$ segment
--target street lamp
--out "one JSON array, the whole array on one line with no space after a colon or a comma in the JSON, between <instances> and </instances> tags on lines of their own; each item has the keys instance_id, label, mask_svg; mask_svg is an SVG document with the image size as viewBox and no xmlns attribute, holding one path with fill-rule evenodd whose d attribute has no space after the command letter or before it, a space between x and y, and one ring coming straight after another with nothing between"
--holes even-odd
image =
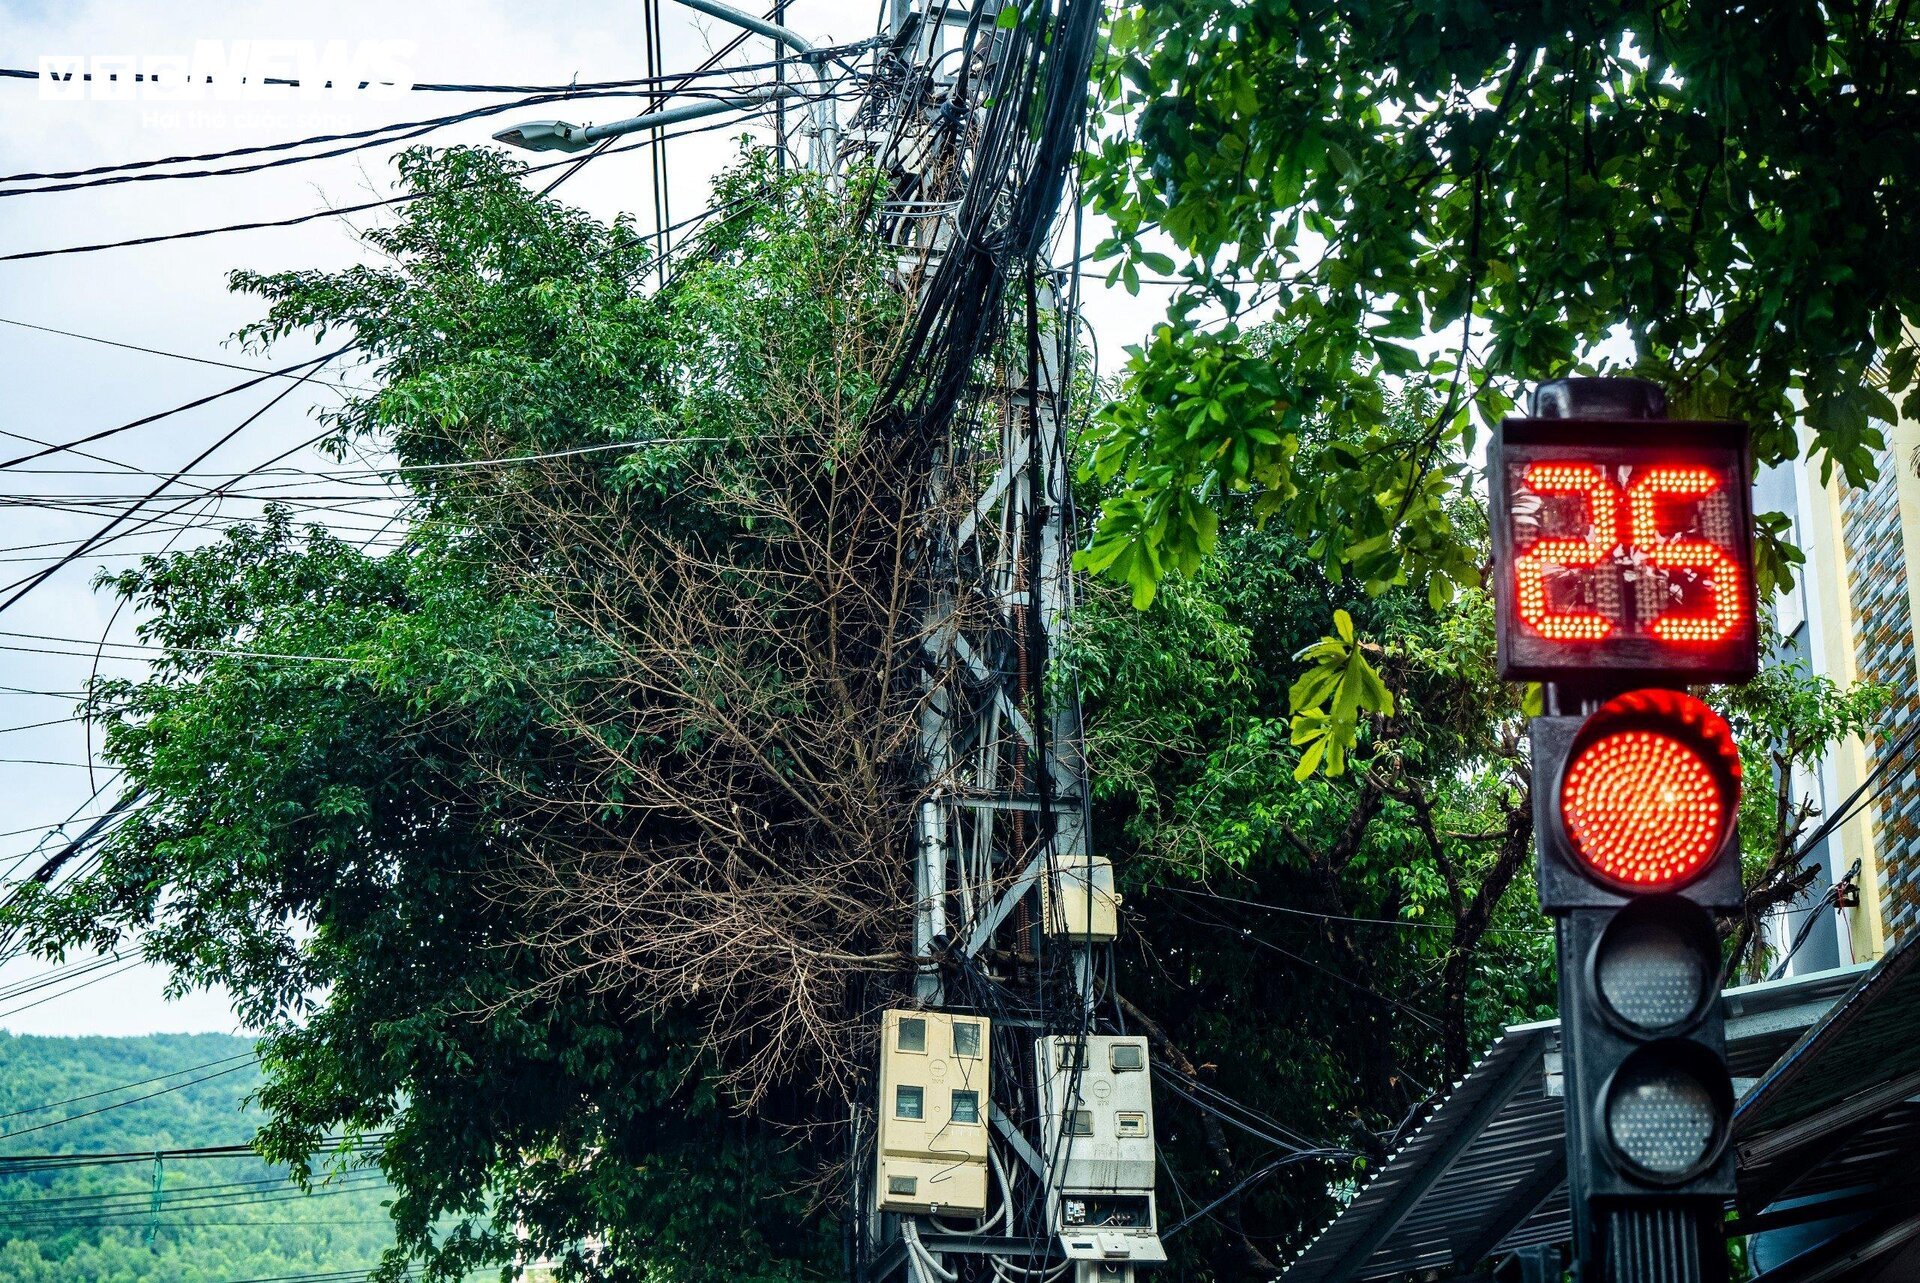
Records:
<instances>
[{"instance_id":1,"label":"street lamp","mask_svg":"<svg viewBox=\"0 0 1920 1283\"><path fill-rule=\"evenodd\" d=\"M793 92L783 86L775 86L721 99L694 102L601 125L579 126L567 122L550 120L527 122L502 129L491 135L496 141L533 151L577 152L603 140L643 130L655 129L725 112L759 106Z\"/></svg>"},{"instance_id":2,"label":"street lamp","mask_svg":"<svg viewBox=\"0 0 1920 1283\"><path fill-rule=\"evenodd\" d=\"M783 84L737 96L653 111L605 125L583 127L560 121L534 121L505 128L491 135L497 141L530 150L577 152L603 139L661 127L728 111L758 106L789 96L793 91ZM715 0L676 0L687 7L764 36L811 64L821 93L814 105L817 115L817 142L812 164L816 172L831 176L836 166L837 132L833 101L827 90L825 63L832 55L785 27Z\"/></svg>"}]
</instances>

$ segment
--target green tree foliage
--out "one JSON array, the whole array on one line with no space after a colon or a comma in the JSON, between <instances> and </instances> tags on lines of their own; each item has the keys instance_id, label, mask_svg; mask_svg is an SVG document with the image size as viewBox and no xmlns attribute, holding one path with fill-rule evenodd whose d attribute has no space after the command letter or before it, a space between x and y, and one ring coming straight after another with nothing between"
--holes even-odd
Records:
<instances>
[{"instance_id":1,"label":"green tree foliage","mask_svg":"<svg viewBox=\"0 0 1920 1283\"><path fill-rule=\"evenodd\" d=\"M1437 603L1408 587L1372 594L1350 577L1334 578L1310 541L1242 512L1190 574L1171 575L1149 610L1135 610L1122 586L1096 582L1077 620L1073 654L1086 698L1096 829L1125 877L1127 924L1119 948L1124 1015L1158 1041L1161 1063L1257 1108L1268 1137L1356 1152L1358 1159L1299 1162L1182 1232L1177 1254L1192 1278L1255 1278L1317 1231L1423 1107L1442 1096L1504 1025L1554 1014L1553 940L1533 894L1533 831L1522 689L1495 681L1491 602L1474 588ZM1727 939L1728 966L1750 976L1770 963L1756 928L1779 905L1803 905L1814 874L1801 849L1818 817L1795 789L1793 774L1872 721L1883 699L1872 687L1841 689L1798 668L1770 668L1751 686L1717 694L1743 747L1747 904ZM1198 1111L1164 1079L1157 1109L1169 1180L1162 1193L1169 1224L1284 1153L1272 1143ZM1304 682L1326 718L1355 721L1343 772L1308 770L1331 746L1290 714ZM1344 707L1332 693L1357 655L1366 657L1372 697ZM1475 513L1460 501L1448 520L1473 533Z\"/></svg>"},{"instance_id":2,"label":"green tree foliage","mask_svg":"<svg viewBox=\"0 0 1920 1283\"><path fill-rule=\"evenodd\" d=\"M1095 588L1076 628L1096 799L1095 825L1127 876L1127 932L1119 949L1128 1016L1160 1041L1164 1062L1251 1104L1296 1137L1357 1152L1359 1160L1297 1164L1176 1239L1193 1278L1256 1277L1332 1215L1336 1190L1384 1156L1394 1132L1469 1065L1472 1055L1508 1021L1551 1013L1551 940L1531 898L1531 828L1517 695L1493 680L1488 603L1473 592L1438 607L1404 589L1370 597L1353 581L1330 581L1303 539L1246 520L1230 523L1194 574L1170 578L1151 610L1135 611L1119 588ZM1339 776L1298 771L1323 742L1297 743L1286 709L1302 653L1327 633L1368 648L1385 689ZM1224 1126L1162 1091L1160 1133L1173 1187L1163 1193L1170 1222L1274 1158L1272 1145Z\"/></svg>"},{"instance_id":3,"label":"green tree foliage","mask_svg":"<svg viewBox=\"0 0 1920 1283\"><path fill-rule=\"evenodd\" d=\"M303 1193L287 1169L244 1156L162 1163L156 1208L154 1164L74 1165L25 1173L0 1164L0 1275L13 1283L203 1283L372 1268L394 1239L377 1173L344 1171ZM44 1038L0 1034L0 1129L6 1154L114 1154L246 1144L264 1118L246 1099L261 1083L251 1040L218 1035L163 1035L135 1038Z\"/></svg>"},{"instance_id":4,"label":"green tree foliage","mask_svg":"<svg viewBox=\"0 0 1920 1283\"><path fill-rule=\"evenodd\" d=\"M1148 597L1162 574L1191 565L1211 545L1217 515L1242 504L1282 519L1332 567L1370 583L1470 584L1476 564L1446 516L1479 420L1497 419L1530 381L1614 365L1603 343L1628 341L1627 368L1668 385L1679 413L1751 420L1763 463L1796 457L1799 422L1828 467L1856 484L1872 476L1881 420L1920 409L1909 326L1920 316L1920 163L1905 142L1919 125L1920 17L1907 3L1635 3L1585 6L1515 0L1324 5L1264 0L1226 8L1201 0L1145 0L1115 16L1104 88L1114 121L1087 158L1088 191L1115 228L1099 251L1130 286L1143 268L1181 277L1167 323L1130 356L1124 394L1099 426L1091 465L1114 486L1088 557ZM1413 422L1396 422L1389 408L1409 391L1427 400ZM1270 349L1253 321L1282 328L1286 344ZM1315 446L1304 429L1317 420L1334 426ZM1155 251L1154 235L1170 238L1182 260Z\"/></svg>"},{"instance_id":5,"label":"green tree foliage","mask_svg":"<svg viewBox=\"0 0 1920 1283\"><path fill-rule=\"evenodd\" d=\"M401 178L414 199L397 225L368 234L383 260L341 272L235 277L272 305L254 338L344 329L360 341L376 390L334 414L335 443L393 451L409 498L403 546L381 553L275 515L201 550L153 559L106 583L141 612L143 637L166 651L145 680L101 683L92 710L108 724L107 751L145 798L88 876L23 898L13 915L40 949L142 941L183 987L221 982L263 1037L266 1155L305 1172L324 1135L376 1136L398 1238L381 1277L424 1261L430 1279L551 1256L561 1278L773 1279L826 1274L839 1255L834 1220L816 1213L809 1187L843 1152L782 1125L813 1121L833 1097L791 1065L826 1073L849 974L819 950L816 1023L767 1021L769 994L688 943L661 960L661 935L722 905L699 897L723 885L770 907L764 926L783 954L734 953L767 972L798 947L778 933L783 905L852 956L863 944L897 970L873 919L901 928L889 885L855 886L842 856L859 841L890 878L885 814L802 816L789 798L846 754L866 753L862 806L882 807L893 764L868 706L822 732L820 675L793 657L819 648L825 593L873 686L889 685L870 657L888 645L846 577L886 594L861 557L887 544L868 523L889 496L832 487L832 477L892 478L856 432L901 309L866 241L851 230L864 189L843 200L751 156L720 184L715 223L682 249L671 284L653 291L645 237L529 195L497 152L410 153ZM834 498L854 550L816 581L790 555L812 517L779 506ZM569 888L631 890L630 904L667 912L605 933L607 904L569 901Z\"/></svg>"}]
</instances>

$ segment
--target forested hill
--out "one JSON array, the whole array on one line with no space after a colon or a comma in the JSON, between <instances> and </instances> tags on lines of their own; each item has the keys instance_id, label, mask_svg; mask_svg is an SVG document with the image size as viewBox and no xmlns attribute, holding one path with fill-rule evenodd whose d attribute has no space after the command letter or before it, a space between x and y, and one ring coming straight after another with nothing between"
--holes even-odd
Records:
<instances>
[{"instance_id":1,"label":"forested hill","mask_svg":"<svg viewBox=\"0 0 1920 1283\"><path fill-rule=\"evenodd\" d=\"M0 1034L0 1279L10 1283L239 1283L244 1280L345 1283L358 1279L391 1241L378 1174L361 1171L303 1197L280 1170L246 1154L151 1158L154 1151L205 1149L246 1143L259 1117L242 1102L259 1081L250 1040L219 1035L163 1035L135 1038L45 1038ZM27 1156L72 1156L62 1161Z\"/></svg>"}]
</instances>

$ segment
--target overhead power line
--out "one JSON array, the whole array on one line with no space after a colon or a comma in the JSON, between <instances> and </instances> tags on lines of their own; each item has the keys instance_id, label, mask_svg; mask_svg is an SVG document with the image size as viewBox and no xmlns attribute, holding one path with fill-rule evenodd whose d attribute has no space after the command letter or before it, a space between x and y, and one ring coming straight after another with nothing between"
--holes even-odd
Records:
<instances>
[{"instance_id":1,"label":"overhead power line","mask_svg":"<svg viewBox=\"0 0 1920 1283\"><path fill-rule=\"evenodd\" d=\"M291 468L265 468L236 472L184 472L164 474L128 467L115 471L88 469L46 469L24 470L18 475L149 476L169 475L181 479L243 479L257 477L292 477L326 481L340 481L387 477L394 474L448 471L504 466L661 445L694 444L728 444L737 438L709 436L662 436L582 446L545 452L478 459L419 464L395 464L385 467L349 470L314 470ZM245 496L248 491L234 491L234 495ZM39 496L23 496L32 500Z\"/></svg>"},{"instance_id":2,"label":"overhead power line","mask_svg":"<svg viewBox=\"0 0 1920 1283\"><path fill-rule=\"evenodd\" d=\"M10 1130L0 1134L0 1138L9 1138L31 1134L51 1129L151 1100L242 1071L250 1067L250 1063L232 1066L123 1101L118 1101L76 1114L28 1127Z\"/></svg>"},{"instance_id":3,"label":"overhead power line","mask_svg":"<svg viewBox=\"0 0 1920 1283\"><path fill-rule=\"evenodd\" d=\"M46 1004L102 982L124 975L145 965L144 960L137 957L110 970L97 973L38 998L0 1011L0 1018L11 1017ZM41 1128L30 1128L23 1131L33 1131Z\"/></svg>"},{"instance_id":4,"label":"overhead power line","mask_svg":"<svg viewBox=\"0 0 1920 1283\"><path fill-rule=\"evenodd\" d=\"M128 649L137 651L188 654L203 654L244 658L292 659L307 660L329 660L335 662L356 663L360 661L346 657L282 653L233 648L167 645L138 642L103 641L93 638L73 638L14 631L0 630L0 637L6 637L94 647L103 645L110 649Z\"/></svg>"},{"instance_id":5,"label":"overhead power line","mask_svg":"<svg viewBox=\"0 0 1920 1283\"><path fill-rule=\"evenodd\" d=\"M291 373L166 350L53 327L6 317L0 317L0 324L136 352L225 369L284 378L294 377ZM365 387L332 380L314 380L335 387L364 392L372 390Z\"/></svg>"},{"instance_id":6,"label":"overhead power line","mask_svg":"<svg viewBox=\"0 0 1920 1283\"><path fill-rule=\"evenodd\" d=\"M382 88L397 88L412 92L546 94L563 95L629 87L649 83L646 78L607 81L554 84L442 83L423 82L404 85L387 81L357 81L354 86L357 90L365 90L376 85ZM0 68L0 79L49 80L65 84L68 78L48 75L39 70L19 68ZM263 77L254 83L270 87L301 87L303 82L297 78ZM131 77L133 83L160 83L159 78L136 72ZM192 82L205 86L215 86L225 83L208 76ZM71 78L90 83L94 78L92 74L83 72ZM336 89L343 88L330 79L321 83L323 88Z\"/></svg>"},{"instance_id":7,"label":"overhead power line","mask_svg":"<svg viewBox=\"0 0 1920 1283\"><path fill-rule=\"evenodd\" d=\"M131 953L116 951L49 968L12 982L0 990L0 1004L39 991L49 986L60 984L125 960ZM11 1118L15 1114L4 1114L0 1118ZM30 1112L41 1107L34 1107L19 1113Z\"/></svg>"},{"instance_id":8,"label":"overhead power line","mask_svg":"<svg viewBox=\"0 0 1920 1283\"><path fill-rule=\"evenodd\" d=\"M99 544L132 515L130 510L115 517L99 530L47 568L0 590L10 593L0 604L0 612L4 612L53 575ZM349 343L310 364L301 380L291 384L197 455L170 480L162 481L149 492L149 498L157 497L183 473L198 465L299 387L305 378L353 346Z\"/></svg>"},{"instance_id":9,"label":"overhead power line","mask_svg":"<svg viewBox=\"0 0 1920 1283\"><path fill-rule=\"evenodd\" d=\"M0 198L66 192L131 183L243 175L317 160L333 158L372 148L395 145L467 121L563 101L632 96L630 89L577 94L542 95L425 119L371 127L367 129L187 157L174 157L93 167L89 169L0 176L0 184L52 179L69 179L30 187L0 188ZM286 152L296 148L342 141L345 145L226 167L159 171L160 166ZM710 97L714 94L698 93L687 96Z\"/></svg>"},{"instance_id":10,"label":"overhead power line","mask_svg":"<svg viewBox=\"0 0 1920 1283\"><path fill-rule=\"evenodd\" d=\"M241 382L158 412L60 444L53 445L0 462L0 470L12 469L29 462L61 453L192 410L259 385L271 379L294 377L296 384L309 380L315 369L348 349L342 348L330 353L266 372Z\"/></svg>"},{"instance_id":11,"label":"overhead power line","mask_svg":"<svg viewBox=\"0 0 1920 1283\"><path fill-rule=\"evenodd\" d=\"M120 1206L105 1202L94 1206L76 1205L35 1209L32 1199L0 1200L0 1224L15 1227L78 1225L104 1226L129 1223L125 1218L134 1218L133 1223L144 1223L157 1211L174 1213L229 1210L309 1201L389 1189L388 1181L378 1172L361 1170L307 1191L283 1181L278 1188L172 1197L164 1190L157 1200L150 1190L140 1194L116 1196L130 1205ZM23 1204L17 1211L7 1204Z\"/></svg>"},{"instance_id":12,"label":"overhead power line","mask_svg":"<svg viewBox=\"0 0 1920 1283\"><path fill-rule=\"evenodd\" d=\"M417 192L314 211L284 218L239 222L219 226L71 246L0 254L0 263L96 252L219 235L232 232L296 226L321 219L339 217L474 188L482 184L478 180L428 192ZM768 114L770 106L756 110L748 110L714 123L649 134L629 144L610 148L603 154L615 154L649 148L656 139L677 139L741 126ZM528 167L517 172L524 176L581 163L582 157L571 157Z\"/></svg>"},{"instance_id":13,"label":"overhead power line","mask_svg":"<svg viewBox=\"0 0 1920 1283\"><path fill-rule=\"evenodd\" d=\"M1319 920L1430 931L1452 932L1452 925L1403 919L1323 913L1236 897L1200 888L1164 885L1164 889L1183 895L1197 897L1273 913ZM1551 928L1507 927L1489 927L1486 934L1515 934L1552 936Z\"/></svg>"},{"instance_id":14,"label":"overhead power line","mask_svg":"<svg viewBox=\"0 0 1920 1283\"><path fill-rule=\"evenodd\" d=\"M119 1091L131 1091L136 1087L146 1087L183 1074L197 1074L202 1070L214 1070L241 1060L260 1060L251 1050L199 1064L191 1064L182 1070L171 1070L153 1077L143 1077L131 1083L116 1083L111 1087L103 1087L98 1091L88 1091L84 1097L68 1097L63 1101L49 1101L44 1104L33 1104L6 1114L0 1114L0 1122L33 1114L39 1114L74 1104L83 1104L87 1101L95 1101Z\"/></svg>"},{"instance_id":15,"label":"overhead power line","mask_svg":"<svg viewBox=\"0 0 1920 1283\"><path fill-rule=\"evenodd\" d=\"M0 1156L0 1177L26 1171L41 1172L77 1167L126 1165L134 1163L167 1162L199 1160L246 1159L261 1160L261 1155L251 1144L223 1145L135 1151L88 1151ZM366 1153L390 1138L386 1132L374 1132L355 1137L324 1137L313 1150L313 1156Z\"/></svg>"}]
</instances>

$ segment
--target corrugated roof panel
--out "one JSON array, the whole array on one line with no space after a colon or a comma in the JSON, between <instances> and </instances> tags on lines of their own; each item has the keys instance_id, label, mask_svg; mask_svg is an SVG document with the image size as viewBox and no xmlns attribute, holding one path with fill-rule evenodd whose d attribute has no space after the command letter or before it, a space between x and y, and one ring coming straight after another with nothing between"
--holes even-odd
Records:
<instances>
[{"instance_id":1,"label":"corrugated roof panel","mask_svg":"<svg viewBox=\"0 0 1920 1283\"><path fill-rule=\"evenodd\" d=\"M1562 1100L1548 1094L1543 1056L1557 1045L1557 1020L1509 1029L1347 1208L1290 1264L1283 1277L1290 1283L1343 1283L1384 1278L1420 1269L1471 1265L1486 1255L1567 1240L1570 1232L1563 1171L1564 1126ZM1730 1064L1738 1077L1758 1077L1869 970L1860 966L1730 990L1726 996Z\"/></svg>"},{"instance_id":2,"label":"corrugated roof panel","mask_svg":"<svg viewBox=\"0 0 1920 1283\"><path fill-rule=\"evenodd\" d=\"M1845 1144L1858 1126L1877 1122L1894 1106L1920 1092L1920 965L1920 932L1901 941L1852 992L1780 1057L1735 1111L1743 1171L1742 1205L1753 1206L1776 1197L1806 1168L1805 1155Z\"/></svg>"}]
</instances>

